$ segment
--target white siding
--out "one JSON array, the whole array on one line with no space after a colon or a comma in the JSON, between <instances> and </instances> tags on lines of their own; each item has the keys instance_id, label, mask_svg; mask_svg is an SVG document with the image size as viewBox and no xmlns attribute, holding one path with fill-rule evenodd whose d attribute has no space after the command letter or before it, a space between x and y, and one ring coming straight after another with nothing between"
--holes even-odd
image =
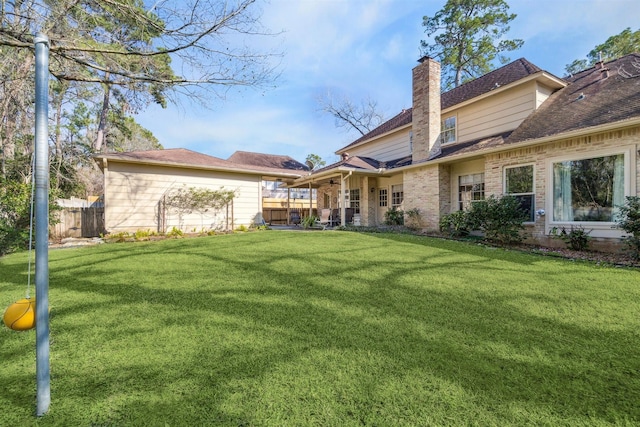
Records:
<instances>
[{"instance_id":1,"label":"white siding","mask_svg":"<svg viewBox=\"0 0 640 427\"><path fill-rule=\"evenodd\" d=\"M443 116L457 115L457 142L463 142L494 135L517 128L527 116L533 112L539 102L537 98L536 83L531 82L516 88L500 93L454 111L443 113Z\"/></svg>"},{"instance_id":2,"label":"white siding","mask_svg":"<svg viewBox=\"0 0 640 427\"><path fill-rule=\"evenodd\" d=\"M226 227L226 212L207 212L203 214L197 213L186 215L181 225L176 214L166 215L166 230L158 230L159 218L159 204L164 194L172 188L190 187L205 188L213 190L235 190L236 194L233 204L233 215L229 209L229 226L249 225L255 222L261 214L260 192L261 176L154 166L129 164L110 161L105 172L105 226L108 232L113 233L124 231L132 232L137 230L168 231L174 226L188 232L222 228Z\"/></svg>"},{"instance_id":3,"label":"white siding","mask_svg":"<svg viewBox=\"0 0 640 427\"><path fill-rule=\"evenodd\" d=\"M552 89L539 83L537 85L536 107L536 109L540 107L542 103L548 99L554 91Z\"/></svg>"},{"instance_id":4,"label":"white siding","mask_svg":"<svg viewBox=\"0 0 640 427\"><path fill-rule=\"evenodd\" d=\"M352 156L370 157L380 161L388 161L397 159L411 155L409 143L410 135L410 127L405 129L391 134L369 143L348 150L348 153Z\"/></svg>"}]
</instances>

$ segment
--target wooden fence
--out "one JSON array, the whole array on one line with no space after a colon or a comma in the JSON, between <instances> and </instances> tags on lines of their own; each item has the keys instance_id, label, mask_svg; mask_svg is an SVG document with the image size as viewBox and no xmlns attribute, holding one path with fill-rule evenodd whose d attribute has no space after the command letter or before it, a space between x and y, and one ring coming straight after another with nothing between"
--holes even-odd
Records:
<instances>
[{"instance_id":1,"label":"wooden fence","mask_svg":"<svg viewBox=\"0 0 640 427\"><path fill-rule=\"evenodd\" d=\"M301 220L309 215L309 208L303 208L288 209L284 208L268 208L264 207L262 215L264 220L267 224L272 225L300 224ZM317 209L312 209L312 215L317 215Z\"/></svg>"},{"instance_id":2,"label":"wooden fence","mask_svg":"<svg viewBox=\"0 0 640 427\"><path fill-rule=\"evenodd\" d=\"M104 207L66 207L52 213L58 218L58 223L50 227L50 234L52 238L79 237L83 237L87 238L94 237L98 237L105 232L104 219Z\"/></svg>"}]
</instances>

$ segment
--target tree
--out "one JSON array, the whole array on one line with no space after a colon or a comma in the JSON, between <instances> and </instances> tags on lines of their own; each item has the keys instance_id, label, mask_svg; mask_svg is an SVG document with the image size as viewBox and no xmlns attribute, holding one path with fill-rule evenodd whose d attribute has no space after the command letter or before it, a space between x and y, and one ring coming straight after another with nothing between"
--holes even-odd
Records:
<instances>
[{"instance_id":1,"label":"tree","mask_svg":"<svg viewBox=\"0 0 640 427\"><path fill-rule=\"evenodd\" d=\"M262 29L251 9L256 0L238 0L231 2L216 0L185 1L181 0L156 1L148 10L142 0L111 0L97 2L93 0L31 0L18 2L2 2L3 8L0 18L0 45L21 49L33 49L33 30L39 28L50 37L51 72L57 79L96 83L134 88L142 85L160 101L167 89L183 90L187 95L196 96L196 88L208 88L221 97L230 86L253 86L270 82L273 75L272 53L258 53L247 48L246 38L271 34ZM179 59L181 72L175 75L170 66L171 58Z\"/></svg>"},{"instance_id":2,"label":"tree","mask_svg":"<svg viewBox=\"0 0 640 427\"><path fill-rule=\"evenodd\" d=\"M307 165L311 164L312 165L311 170L316 170L322 168L326 163L319 155L315 154L309 154L306 159L306 161Z\"/></svg>"},{"instance_id":3,"label":"tree","mask_svg":"<svg viewBox=\"0 0 640 427\"><path fill-rule=\"evenodd\" d=\"M384 114L378 111L378 107L377 102L368 97L358 104L355 103L345 96L341 100L336 100L330 93L325 96L317 99L321 111L325 112L334 117L336 127L346 129L347 131L355 129L361 136L371 131L384 122Z\"/></svg>"},{"instance_id":4,"label":"tree","mask_svg":"<svg viewBox=\"0 0 640 427\"><path fill-rule=\"evenodd\" d=\"M493 69L493 61L497 58L503 65L510 60L500 53L520 49L524 42L518 39L509 40L501 38L510 30L509 24L517 15L508 13L509 5L503 0L448 0L444 7L432 17L424 16L423 23L427 37L435 36L432 42L421 40L421 46L424 54L439 60L442 67L442 89L446 90L485 74Z\"/></svg>"},{"instance_id":5,"label":"tree","mask_svg":"<svg viewBox=\"0 0 640 427\"><path fill-rule=\"evenodd\" d=\"M600 61L609 61L620 57L630 53L640 52L640 29L634 32L628 27L619 34L609 37L605 42L594 47L587 55L587 59L577 59L565 66L565 71L570 75L575 74L592 66Z\"/></svg>"}]
</instances>

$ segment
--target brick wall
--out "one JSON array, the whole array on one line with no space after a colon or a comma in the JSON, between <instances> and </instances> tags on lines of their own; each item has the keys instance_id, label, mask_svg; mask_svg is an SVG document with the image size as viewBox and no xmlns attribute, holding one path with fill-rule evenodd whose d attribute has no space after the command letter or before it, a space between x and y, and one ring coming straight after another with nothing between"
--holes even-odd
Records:
<instances>
[{"instance_id":1,"label":"brick wall","mask_svg":"<svg viewBox=\"0 0 640 427\"><path fill-rule=\"evenodd\" d=\"M430 151L439 138L440 130L440 105L441 101L440 84L440 64L428 57L425 57L420 60L420 64L413 69L412 89L413 93L412 129L413 133L413 152L412 154L414 162L428 159Z\"/></svg>"}]
</instances>

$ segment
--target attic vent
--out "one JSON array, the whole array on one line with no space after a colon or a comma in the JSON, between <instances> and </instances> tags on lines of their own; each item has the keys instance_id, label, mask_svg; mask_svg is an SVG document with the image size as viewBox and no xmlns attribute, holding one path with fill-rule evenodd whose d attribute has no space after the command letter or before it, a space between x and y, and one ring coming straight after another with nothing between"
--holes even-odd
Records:
<instances>
[{"instance_id":1,"label":"attic vent","mask_svg":"<svg viewBox=\"0 0 640 427\"><path fill-rule=\"evenodd\" d=\"M584 93L580 93L580 95L574 100L578 101L582 100L586 98L586 95Z\"/></svg>"}]
</instances>

